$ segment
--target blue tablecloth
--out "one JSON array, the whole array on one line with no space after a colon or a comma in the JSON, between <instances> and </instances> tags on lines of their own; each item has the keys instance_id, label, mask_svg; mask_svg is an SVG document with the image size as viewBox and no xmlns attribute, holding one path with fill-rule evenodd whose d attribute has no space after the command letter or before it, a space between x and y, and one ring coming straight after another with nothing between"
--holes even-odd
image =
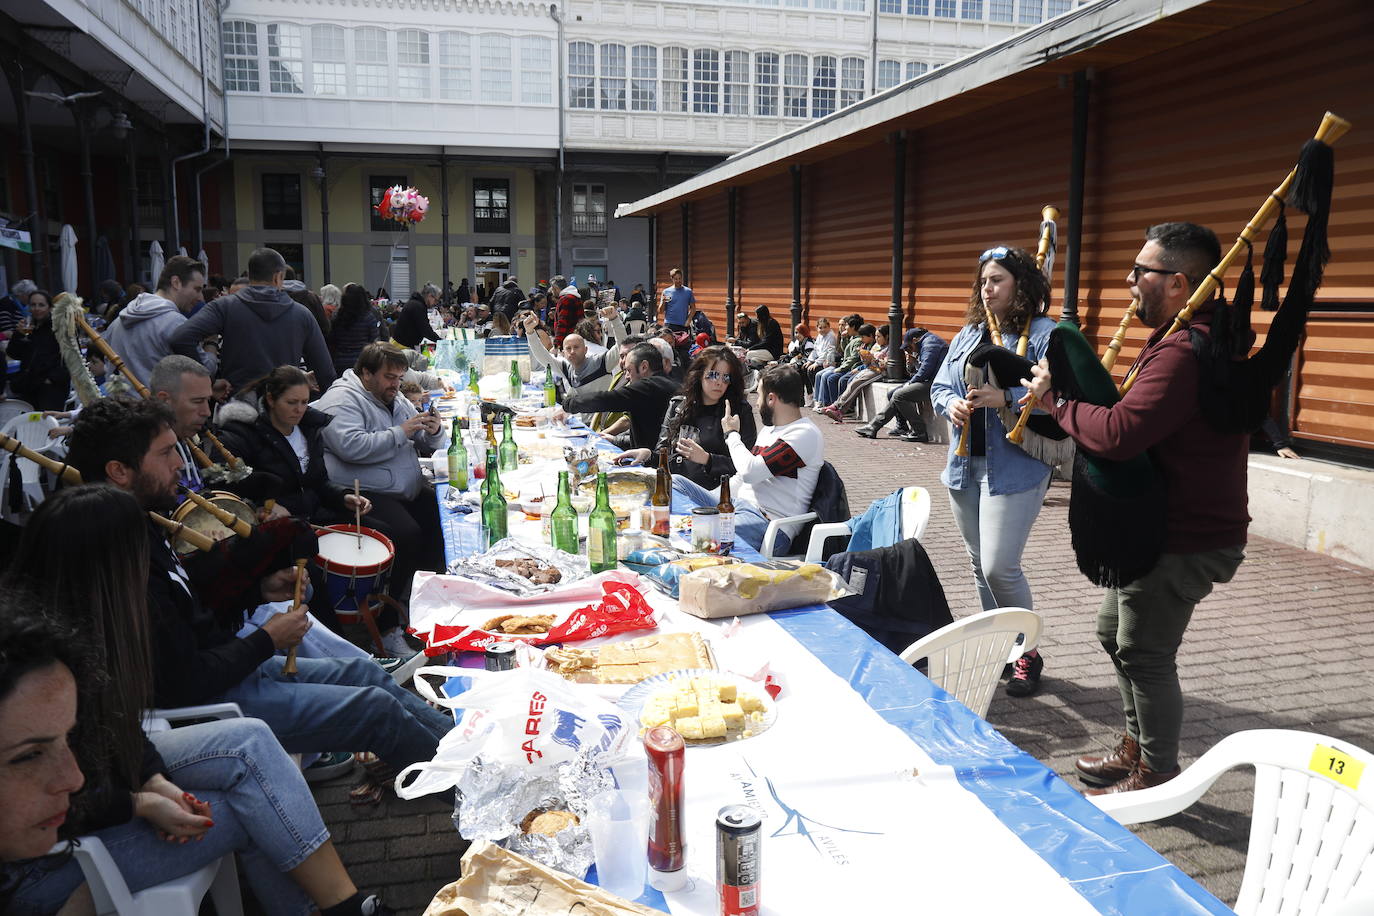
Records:
<instances>
[{"instance_id":1,"label":"blue tablecloth","mask_svg":"<svg viewBox=\"0 0 1374 916\"><path fill-rule=\"evenodd\" d=\"M1164 914L1229 914L1233 911L1125 828L1103 813L1049 769L1000 735L988 722L949 698L947 693L830 608L818 605L769 615L833 672L846 681L879 715L910 737L937 762L954 768L963 787L980 799L1002 823L1059 873L1101 913L1128 916ZM476 543L476 520L441 509L448 558L472 552ZM640 902L667 910L661 895L650 889ZM675 493L674 512L683 515L693 508ZM738 553L748 560L752 552L744 545Z\"/></svg>"}]
</instances>

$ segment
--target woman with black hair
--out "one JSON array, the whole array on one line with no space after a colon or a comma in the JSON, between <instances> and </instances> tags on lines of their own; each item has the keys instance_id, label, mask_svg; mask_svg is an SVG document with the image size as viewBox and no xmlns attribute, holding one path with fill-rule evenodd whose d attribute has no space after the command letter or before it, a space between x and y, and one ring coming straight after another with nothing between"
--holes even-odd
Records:
<instances>
[{"instance_id":1,"label":"woman with black hair","mask_svg":"<svg viewBox=\"0 0 1374 916\"><path fill-rule=\"evenodd\" d=\"M658 441L653 451L641 448L625 452L636 463L656 467L661 450L668 449L672 474L684 476L708 490L718 488L721 476L734 476L735 468L720 425L727 404L740 421L740 437L748 447L754 447L757 433L753 410L745 396L743 384L743 368L739 359L728 346L712 346L700 351L688 369L681 392L670 401ZM697 428L696 438L685 438L680 435L683 426Z\"/></svg>"},{"instance_id":2,"label":"woman with black hair","mask_svg":"<svg viewBox=\"0 0 1374 916\"><path fill-rule=\"evenodd\" d=\"M957 454L961 435L952 434L946 467L940 479L948 488L952 512L970 556L975 586L983 610L1011 607L1033 609L1030 587L1021 567L1021 557L1049 485L1051 468L1009 441L997 408L1015 406L1026 393L1025 387L1000 389L988 382L969 391L965 382L965 366L972 352L986 341L1016 351L1021 340L1026 339L1025 357L1035 363L1044 357L1055 322L1047 316L1050 292L1048 282L1028 251L998 245L980 255L963 327L953 340L931 387L932 406L956 427L970 425L968 456ZM1006 692L1012 696L1028 696L1038 689L1044 659L1035 649L1018 659Z\"/></svg>"},{"instance_id":3,"label":"woman with black hair","mask_svg":"<svg viewBox=\"0 0 1374 916\"><path fill-rule=\"evenodd\" d=\"M59 344L52 325L50 295L44 290L38 289L30 293L27 300L29 317L16 326L8 345L7 356L20 361L20 372L10 383L14 393L27 401L38 410L63 410L70 395L71 378L62 360Z\"/></svg>"},{"instance_id":4,"label":"woman with black hair","mask_svg":"<svg viewBox=\"0 0 1374 916\"><path fill-rule=\"evenodd\" d=\"M140 712L151 702L152 680L146 595L149 546L148 520L133 496L109 485L93 484L61 491L39 507L29 522L7 579L16 590L0 599L0 741L0 860L28 860L5 866L10 896L5 913L52 913L61 908L84 883L80 868L70 856L44 856L56 840L92 832L102 840L132 892L187 874L227 854L239 853L250 885L268 913L389 914L377 898L359 894L334 849L302 774L264 723L255 719L231 719L143 735ZM51 621L27 617L26 607L43 607Z\"/></svg>"},{"instance_id":5,"label":"woman with black hair","mask_svg":"<svg viewBox=\"0 0 1374 916\"><path fill-rule=\"evenodd\" d=\"M379 338L380 316L363 287L351 283L346 285L342 293L338 312L335 314L327 341L336 371L341 376L347 370L353 368L362 349Z\"/></svg>"}]
</instances>

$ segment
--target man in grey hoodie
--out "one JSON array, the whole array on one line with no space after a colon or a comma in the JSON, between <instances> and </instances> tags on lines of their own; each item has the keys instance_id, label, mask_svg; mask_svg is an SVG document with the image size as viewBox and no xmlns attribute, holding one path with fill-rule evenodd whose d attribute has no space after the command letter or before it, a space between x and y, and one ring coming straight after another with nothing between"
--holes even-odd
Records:
<instances>
[{"instance_id":1,"label":"man in grey hoodie","mask_svg":"<svg viewBox=\"0 0 1374 916\"><path fill-rule=\"evenodd\" d=\"M157 282L157 291L142 293L125 307L105 332L105 339L120 356L131 373L142 383L147 384L158 361L172 353L171 338L186 323L188 314L201 299L206 280L206 268L203 263L188 256L176 255L167 261ZM194 357L213 374L218 369L218 358L200 347L200 340L196 340L194 350L186 355ZM114 373L114 366L107 363L106 373Z\"/></svg>"},{"instance_id":2,"label":"man in grey hoodie","mask_svg":"<svg viewBox=\"0 0 1374 916\"><path fill-rule=\"evenodd\" d=\"M183 324L172 336L171 346L174 353L194 357L198 343L210 335L223 334L223 346L220 356L219 374L237 390L266 375L279 365L297 365L303 357L321 390L334 382L335 372L328 348L318 324L307 308L292 300L283 289L287 266L279 252L269 248L254 250L248 260L248 286L238 292L216 299Z\"/></svg>"},{"instance_id":3,"label":"man in grey hoodie","mask_svg":"<svg viewBox=\"0 0 1374 916\"><path fill-rule=\"evenodd\" d=\"M397 395L409 365L404 352L394 344L373 342L363 349L353 370L347 370L316 403L316 408L335 417L321 432L330 482L352 489L355 479L372 504L372 516L382 520L397 548L388 592L402 603L409 599L412 578L416 569L444 570L443 536L433 487L422 476L415 444L438 450L446 445L442 424L437 414L418 413L408 399ZM403 658L412 654L399 629L391 629L382 639L390 654Z\"/></svg>"}]
</instances>

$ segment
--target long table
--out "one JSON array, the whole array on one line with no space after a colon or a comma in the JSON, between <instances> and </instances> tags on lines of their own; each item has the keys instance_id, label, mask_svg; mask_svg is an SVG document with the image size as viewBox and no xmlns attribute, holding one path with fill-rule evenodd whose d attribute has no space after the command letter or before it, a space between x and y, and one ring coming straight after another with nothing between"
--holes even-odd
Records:
<instances>
[{"instance_id":1,"label":"long table","mask_svg":"<svg viewBox=\"0 0 1374 916\"><path fill-rule=\"evenodd\" d=\"M784 673L786 686L775 728L746 742L688 751L689 871L695 879L686 891L664 895L649 889L640 901L673 914L714 914L713 813L721 804L746 801L765 814L763 886L764 912L800 916L804 913L871 912L990 913L1011 905L1023 912L1053 914L1226 914L1232 910L927 678L825 605L750 617L745 623L772 647L774 668ZM477 543L477 518L444 509L445 485L437 486L448 558L469 553ZM685 514L693 507L675 495L674 514ZM713 627L681 614L686 626ZM762 773L774 768L764 793ZM672 600L655 594L656 607Z\"/></svg>"}]
</instances>

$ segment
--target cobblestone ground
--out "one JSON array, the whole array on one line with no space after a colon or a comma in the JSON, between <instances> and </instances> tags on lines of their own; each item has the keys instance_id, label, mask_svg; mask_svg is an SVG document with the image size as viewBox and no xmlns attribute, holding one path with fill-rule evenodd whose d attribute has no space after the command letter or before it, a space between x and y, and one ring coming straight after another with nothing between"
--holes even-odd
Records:
<instances>
[{"instance_id":1,"label":"cobblestone ground","mask_svg":"<svg viewBox=\"0 0 1374 916\"><path fill-rule=\"evenodd\" d=\"M1374 744L1374 681L1366 664L1374 655L1374 572L1263 539L1253 538L1235 581L1220 587L1199 606L1179 658L1187 705L1182 748L1184 766L1225 735L1242 729L1276 727L1312 730L1368 747ZM1035 697L1017 700L998 694L987 718L1009 738L1077 787L1072 761L1083 753L1101 753L1114 745L1122 722L1114 677L1093 632L1099 593L1074 567L1067 528L1068 483L1056 481L1050 489L1024 559L1038 610L1047 617L1041 648L1047 659L1042 689ZM348 778L315 787L321 809L351 874L362 889L379 889L400 913L420 913L437 889L457 877L462 845L445 806L433 799L405 802L390 798L377 809L359 814L347 805ZM918 484L931 490L934 507L923 541L936 567L956 617L979 611L964 551L939 482L945 446L857 438L853 424L816 419L826 436L827 457L842 471L854 513L900 486ZM1140 837L1226 902L1234 902L1243 872L1253 777L1244 772L1228 775L1185 814L1137 828Z\"/></svg>"}]
</instances>

